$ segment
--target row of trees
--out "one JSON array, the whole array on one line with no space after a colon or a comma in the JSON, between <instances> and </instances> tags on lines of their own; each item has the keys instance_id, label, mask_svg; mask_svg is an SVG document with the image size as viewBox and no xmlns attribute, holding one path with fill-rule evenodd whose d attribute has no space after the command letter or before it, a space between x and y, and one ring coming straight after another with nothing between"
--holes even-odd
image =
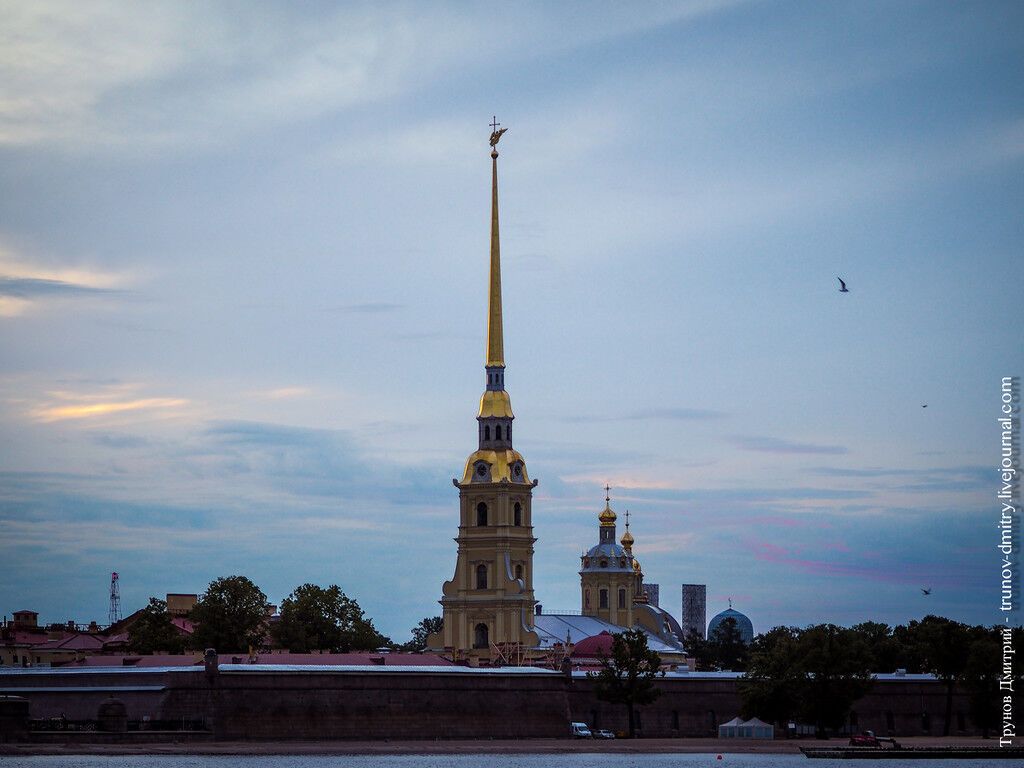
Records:
<instances>
[{"instance_id":1,"label":"row of trees","mask_svg":"<svg viewBox=\"0 0 1024 768\"><path fill-rule=\"evenodd\" d=\"M302 584L281 602L279 619L269 623L267 596L250 580L242 575L214 579L188 616L196 624L193 634L186 638L173 624L164 601L152 597L129 629L129 649L136 653L173 652L211 648L227 653L239 653L264 647L269 636L275 645L299 653L321 650L339 652L362 651L392 645L390 640L379 632L354 599L348 598L337 584L325 588L311 584Z\"/></svg>"},{"instance_id":2,"label":"row of trees","mask_svg":"<svg viewBox=\"0 0 1024 768\"><path fill-rule=\"evenodd\" d=\"M815 724L819 732L840 727L847 717L853 703L867 691L872 673L892 673L901 668L909 673L931 673L944 682L946 694L943 734L949 735L954 689L959 683L969 694L971 719L985 730L998 725L998 674L1002 649L1001 628L972 626L933 615L894 627L879 622L865 622L846 629L830 624L813 625L806 628L778 627L755 638L750 647L743 642L732 619L725 620L707 640L692 635L686 644L700 670L728 669L747 672L740 684L745 716L755 715L769 722L785 722L792 719ZM1019 628L1013 632L1013 647L1023 649L1024 634Z\"/></svg>"}]
</instances>

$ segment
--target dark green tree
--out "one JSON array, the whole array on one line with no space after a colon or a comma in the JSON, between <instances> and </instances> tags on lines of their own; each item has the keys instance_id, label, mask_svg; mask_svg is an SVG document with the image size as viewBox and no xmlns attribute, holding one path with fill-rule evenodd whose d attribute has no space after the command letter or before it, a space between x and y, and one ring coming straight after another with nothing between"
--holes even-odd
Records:
<instances>
[{"instance_id":1,"label":"dark green tree","mask_svg":"<svg viewBox=\"0 0 1024 768\"><path fill-rule=\"evenodd\" d=\"M971 630L967 625L941 617L930 615L918 622L912 621L908 627L908 634L920 657L923 670L931 673L944 682L946 689L946 700L943 735L949 736L951 723L953 698L956 682L962 678L965 672L971 639Z\"/></svg>"},{"instance_id":2,"label":"dark green tree","mask_svg":"<svg viewBox=\"0 0 1024 768\"><path fill-rule=\"evenodd\" d=\"M893 673L899 668L906 669L915 660L906 653L903 645L895 635L894 630L884 623L868 621L853 626L852 630L861 636L867 645L871 656L871 663L872 671L878 673Z\"/></svg>"},{"instance_id":3,"label":"dark green tree","mask_svg":"<svg viewBox=\"0 0 1024 768\"><path fill-rule=\"evenodd\" d=\"M587 674L596 680L596 697L601 700L625 705L628 713L629 738L635 737L635 707L653 702L662 693L654 684L655 677L664 675L664 671L660 669L661 660L657 653L649 649L646 635L642 630L632 629L614 635L611 656L600 658L601 671Z\"/></svg>"},{"instance_id":4,"label":"dark green tree","mask_svg":"<svg viewBox=\"0 0 1024 768\"><path fill-rule=\"evenodd\" d=\"M791 627L778 627L756 637L750 651L746 674L738 682L742 713L745 718L756 716L765 721L778 724L785 723L797 716L804 680L804 673L802 668L798 641L801 630Z\"/></svg>"},{"instance_id":5,"label":"dark green tree","mask_svg":"<svg viewBox=\"0 0 1024 768\"><path fill-rule=\"evenodd\" d=\"M415 652L424 650L426 647L427 639L430 634L441 632L443 629L443 618L439 616L434 617L424 618L412 629L412 639L401 646L402 650Z\"/></svg>"},{"instance_id":6,"label":"dark green tree","mask_svg":"<svg viewBox=\"0 0 1024 768\"><path fill-rule=\"evenodd\" d=\"M819 737L824 737L828 730L841 727L853 703L870 688L871 658L866 642L856 631L829 624L811 626L803 630L782 627L776 628L756 639L747 672L739 686L743 712L777 723L796 717L805 722L814 723Z\"/></svg>"},{"instance_id":7,"label":"dark green tree","mask_svg":"<svg viewBox=\"0 0 1024 768\"><path fill-rule=\"evenodd\" d=\"M978 626L972 633L972 638L968 650L964 673L964 684L968 694L969 711L972 722L982 729L983 738L988 738L990 729L996 728L1000 722L999 676L1001 664L1002 643L1000 628L986 629Z\"/></svg>"},{"instance_id":8,"label":"dark green tree","mask_svg":"<svg viewBox=\"0 0 1024 768\"><path fill-rule=\"evenodd\" d=\"M691 630L687 635L684 645L686 649L687 656L694 659L696 671L715 671L719 669L717 648L708 640Z\"/></svg>"},{"instance_id":9,"label":"dark green tree","mask_svg":"<svg viewBox=\"0 0 1024 768\"><path fill-rule=\"evenodd\" d=\"M214 579L191 611L190 617L197 625L190 641L191 648L198 650L213 648L222 653L243 653L252 648L257 650L263 647L265 638L268 606L266 596L254 583L244 576L232 576Z\"/></svg>"},{"instance_id":10,"label":"dark green tree","mask_svg":"<svg viewBox=\"0 0 1024 768\"><path fill-rule=\"evenodd\" d=\"M730 617L723 620L715 629L709 638L709 642L716 656L717 668L722 670L743 671L747 668L748 648L742 637L735 619Z\"/></svg>"},{"instance_id":11,"label":"dark green tree","mask_svg":"<svg viewBox=\"0 0 1024 768\"><path fill-rule=\"evenodd\" d=\"M173 626L165 601L150 597L148 606L142 609L128 629L129 637L128 649L131 653L150 654L161 652L174 654L183 652L185 646L183 635Z\"/></svg>"},{"instance_id":12,"label":"dark green tree","mask_svg":"<svg viewBox=\"0 0 1024 768\"><path fill-rule=\"evenodd\" d=\"M323 650L344 652L375 649L390 642L374 629L371 619L367 619L356 601L347 597L337 584L325 588L307 583L298 587L282 602L279 619L271 629L273 638L278 645L299 654L315 650Z\"/></svg>"},{"instance_id":13,"label":"dark green tree","mask_svg":"<svg viewBox=\"0 0 1024 768\"><path fill-rule=\"evenodd\" d=\"M867 692L871 684L871 655L866 643L855 631L830 624L822 624L809 627L800 633L797 645L801 675L800 702L799 716L805 722L814 722L819 737L825 736L828 728L837 729L843 724L853 703Z\"/></svg>"}]
</instances>

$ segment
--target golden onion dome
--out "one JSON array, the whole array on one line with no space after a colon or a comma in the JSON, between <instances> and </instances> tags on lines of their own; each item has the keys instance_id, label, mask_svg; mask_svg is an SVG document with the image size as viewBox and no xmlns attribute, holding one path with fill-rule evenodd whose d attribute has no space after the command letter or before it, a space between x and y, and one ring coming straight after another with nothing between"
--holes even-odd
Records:
<instances>
[{"instance_id":1,"label":"golden onion dome","mask_svg":"<svg viewBox=\"0 0 1024 768\"><path fill-rule=\"evenodd\" d=\"M605 487L606 493L606 507L599 515L599 520L602 527L607 527L614 526L617 519L617 515L610 507L610 486L606 485Z\"/></svg>"},{"instance_id":2,"label":"golden onion dome","mask_svg":"<svg viewBox=\"0 0 1024 768\"><path fill-rule=\"evenodd\" d=\"M631 549L634 542L634 538L631 534L627 527L627 529L620 541L621 545L626 549Z\"/></svg>"}]
</instances>

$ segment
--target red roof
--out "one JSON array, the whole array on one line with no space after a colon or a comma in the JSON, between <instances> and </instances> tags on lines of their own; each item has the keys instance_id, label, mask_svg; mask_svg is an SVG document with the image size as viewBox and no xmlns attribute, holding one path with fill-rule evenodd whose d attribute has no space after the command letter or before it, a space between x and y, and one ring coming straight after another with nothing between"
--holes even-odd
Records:
<instances>
[{"instance_id":1,"label":"red roof","mask_svg":"<svg viewBox=\"0 0 1024 768\"><path fill-rule=\"evenodd\" d=\"M606 630L599 634L582 639L580 642L576 643L571 655L574 658L598 658L602 656L610 657L612 651L613 635Z\"/></svg>"}]
</instances>

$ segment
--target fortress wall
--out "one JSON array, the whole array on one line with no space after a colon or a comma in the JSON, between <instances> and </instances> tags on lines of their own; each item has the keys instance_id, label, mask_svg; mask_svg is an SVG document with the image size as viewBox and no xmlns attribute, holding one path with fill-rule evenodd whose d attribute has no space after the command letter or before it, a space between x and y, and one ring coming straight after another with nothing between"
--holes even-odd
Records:
<instances>
[{"instance_id":1,"label":"fortress wall","mask_svg":"<svg viewBox=\"0 0 1024 768\"><path fill-rule=\"evenodd\" d=\"M642 735L648 737L698 737L717 736L717 725L728 721L740 714L740 700L735 679L704 679L695 677L663 678L656 683L662 694L654 703L638 707ZM890 713L893 733L898 736L941 735L943 731L946 695L945 686L938 681L902 680L875 681L869 692L853 706L857 724L849 729L854 732L870 729L880 736L889 733ZM618 732L628 731L628 715L624 705L613 705L596 699L594 681L574 676L569 701L573 720ZM951 735L981 735L981 729L974 726L969 717L967 696L958 690L954 695ZM963 713L965 730L958 730L957 711ZM926 720L930 728L924 729Z\"/></svg>"},{"instance_id":2,"label":"fortress wall","mask_svg":"<svg viewBox=\"0 0 1024 768\"><path fill-rule=\"evenodd\" d=\"M616 731L627 731L626 707L596 700L593 680L543 672L389 671L378 668L351 670L267 670L256 665L223 666L211 677L201 667L182 670L117 669L100 671L32 669L27 673L0 669L0 691L28 698L31 718L66 717L70 720L94 720L101 703L113 696L125 703L129 720L202 720L218 739L352 739L557 738L567 736L570 720ZM699 737L711 735L715 727L740 713L735 680L694 677L659 679L662 696L652 704L639 707L641 734L648 737ZM853 706L857 716L856 730L870 729L881 735L889 732L889 712L895 736L942 734L946 691L940 681L890 680L876 682L870 692ZM955 694L951 734L981 735L968 716L966 695ZM965 730L958 730L957 712L964 713ZM926 712L930 730L924 730Z\"/></svg>"}]
</instances>

